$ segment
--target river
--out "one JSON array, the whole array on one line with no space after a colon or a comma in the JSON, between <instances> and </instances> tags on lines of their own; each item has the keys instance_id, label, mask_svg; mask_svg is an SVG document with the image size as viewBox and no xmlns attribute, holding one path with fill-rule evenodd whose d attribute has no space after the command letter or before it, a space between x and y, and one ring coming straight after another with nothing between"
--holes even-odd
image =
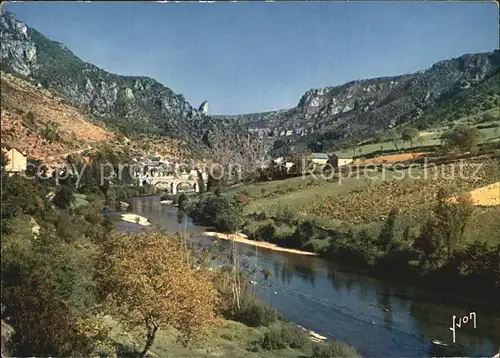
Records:
<instances>
[{"instance_id":1,"label":"river","mask_svg":"<svg viewBox=\"0 0 500 358\"><path fill-rule=\"evenodd\" d=\"M267 268L272 272L268 282L262 277L257 277L256 292L261 299L269 302L288 319L331 339L336 339L354 345L364 357L418 357L442 355L457 356L492 357L498 352L500 344L500 322L491 311L487 311L479 305L469 304L436 292L427 292L408 286L381 281L317 257L286 253L241 244L237 244L238 253L249 265L260 270ZM174 207L162 204L158 196L128 199L132 212L148 218L152 223L169 232L177 232L179 228ZM430 342L435 339L452 344L452 315L463 316L476 311L476 328L469 322L456 329L456 343L460 346L454 351L440 351ZM192 240L201 240L210 245L211 239L202 235L205 228L196 226L188 219L187 228ZM137 224L120 222L116 229L131 231L141 229ZM222 245L229 245L223 239Z\"/></svg>"}]
</instances>

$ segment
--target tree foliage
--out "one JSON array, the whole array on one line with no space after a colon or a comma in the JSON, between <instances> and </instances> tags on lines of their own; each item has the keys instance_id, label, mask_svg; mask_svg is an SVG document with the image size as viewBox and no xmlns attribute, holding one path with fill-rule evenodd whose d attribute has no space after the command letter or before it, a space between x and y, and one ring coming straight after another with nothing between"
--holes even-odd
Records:
<instances>
[{"instance_id":1,"label":"tree foliage","mask_svg":"<svg viewBox=\"0 0 500 358\"><path fill-rule=\"evenodd\" d=\"M213 226L218 230L222 232L234 232L241 228L243 221L243 217L242 212L244 207L248 202L248 197L244 195L239 194L232 198L229 198L223 195L218 195L209 192L194 199L184 201L182 206L179 206L181 210L193 218L194 221L202 225L209 226Z\"/></svg>"},{"instance_id":2,"label":"tree foliage","mask_svg":"<svg viewBox=\"0 0 500 358\"><path fill-rule=\"evenodd\" d=\"M208 272L203 270L195 270L186 263L185 252L180 241L159 233L147 232L134 235L119 233L111 234L99 250L97 264L100 293L105 300L110 310L115 313L129 326L145 325L147 338L143 353L143 357L153 343L157 330L163 326L169 325L179 329L182 334L181 340L186 343L197 338L201 338L207 327L214 323L217 295Z\"/></svg>"},{"instance_id":3,"label":"tree foliage","mask_svg":"<svg viewBox=\"0 0 500 358\"><path fill-rule=\"evenodd\" d=\"M7 307L6 315L11 317L13 326L17 333L14 338L14 353L18 356L80 356L90 354L94 345L78 330L77 318L86 315L94 302L93 287L89 280L92 274L87 257L75 254L74 248L55 236L52 230L42 230L36 240L15 233L2 236L2 301Z\"/></svg>"},{"instance_id":4,"label":"tree foliage","mask_svg":"<svg viewBox=\"0 0 500 358\"><path fill-rule=\"evenodd\" d=\"M411 147L413 147L413 141L419 136L419 132L417 129L409 127L407 127L402 131L401 138L404 142L405 141L409 142Z\"/></svg>"},{"instance_id":5,"label":"tree foliage","mask_svg":"<svg viewBox=\"0 0 500 358\"><path fill-rule=\"evenodd\" d=\"M449 148L449 149L458 148L462 153L469 152L476 150L479 143L480 138L480 134L477 128L461 124L456 126L455 128L450 131L443 133L441 139L445 146Z\"/></svg>"}]
</instances>

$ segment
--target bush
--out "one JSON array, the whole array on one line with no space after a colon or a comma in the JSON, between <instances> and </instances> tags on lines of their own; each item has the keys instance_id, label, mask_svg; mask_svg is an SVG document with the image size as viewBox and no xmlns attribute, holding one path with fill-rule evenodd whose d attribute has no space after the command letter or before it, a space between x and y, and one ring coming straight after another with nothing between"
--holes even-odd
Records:
<instances>
[{"instance_id":1,"label":"bush","mask_svg":"<svg viewBox=\"0 0 500 358\"><path fill-rule=\"evenodd\" d=\"M170 200L175 201L176 197L174 195L167 193L166 193L162 195L160 199L162 201L166 200Z\"/></svg>"},{"instance_id":2,"label":"bush","mask_svg":"<svg viewBox=\"0 0 500 358\"><path fill-rule=\"evenodd\" d=\"M312 348L312 357L357 357L358 355L357 351L352 347L344 344L340 342L331 342L327 343L315 343Z\"/></svg>"},{"instance_id":3,"label":"bush","mask_svg":"<svg viewBox=\"0 0 500 358\"><path fill-rule=\"evenodd\" d=\"M240 309L235 311L229 318L253 327L263 326L267 326L281 318L281 315L270 305L261 301L253 295L248 294L243 299L241 303Z\"/></svg>"},{"instance_id":4,"label":"bush","mask_svg":"<svg viewBox=\"0 0 500 358\"><path fill-rule=\"evenodd\" d=\"M263 337L260 340L260 344L264 349L269 350L278 349L282 349L287 347L287 343L285 341L280 328L278 327L271 327L269 331L265 333Z\"/></svg>"},{"instance_id":5,"label":"bush","mask_svg":"<svg viewBox=\"0 0 500 358\"><path fill-rule=\"evenodd\" d=\"M26 116L26 122L30 125L35 125L36 123L35 116L33 112L29 111Z\"/></svg>"},{"instance_id":6,"label":"bush","mask_svg":"<svg viewBox=\"0 0 500 358\"><path fill-rule=\"evenodd\" d=\"M44 129L40 132L41 136L43 137L50 142L60 141L60 136L57 123L51 121L46 124L46 125Z\"/></svg>"},{"instance_id":7,"label":"bush","mask_svg":"<svg viewBox=\"0 0 500 358\"><path fill-rule=\"evenodd\" d=\"M257 229L254 236L258 241L272 242L274 238L276 231L276 227L272 224L270 223L266 225Z\"/></svg>"},{"instance_id":8,"label":"bush","mask_svg":"<svg viewBox=\"0 0 500 358\"><path fill-rule=\"evenodd\" d=\"M290 322L282 322L271 326L268 332L265 333L260 339L258 343L263 349L270 350L287 348L287 347L299 349L303 348L307 344L309 343L309 338L306 332Z\"/></svg>"},{"instance_id":9,"label":"bush","mask_svg":"<svg viewBox=\"0 0 500 358\"><path fill-rule=\"evenodd\" d=\"M287 343L290 348L295 348L300 349L304 347L310 341L307 333L302 329L297 326L291 322L285 322L281 327L281 332L283 339Z\"/></svg>"},{"instance_id":10,"label":"bush","mask_svg":"<svg viewBox=\"0 0 500 358\"><path fill-rule=\"evenodd\" d=\"M218 196L211 193L199 196L195 199L187 201L183 204L179 204L180 209L189 215L196 222L205 226L214 226L218 231L225 232L234 232L240 229L243 223L241 211L244 203L239 202L236 198L232 200L224 196Z\"/></svg>"},{"instance_id":11,"label":"bush","mask_svg":"<svg viewBox=\"0 0 500 358\"><path fill-rule=\"evenodd\" d=\"M276 216L276 220L275 220L278 225L285 224L294 224L295 220L295 214L290 208L287 204L286 206L280 206L277 208L275 218Z\"/></svg>"},{"instance_id":12,"label":"bush","mask_svg":"<svg viewBox=\"0 0 500 358\"><path fill-rule=\"evenodd\" d=\"M13 327L16 332L15 339L14 356L88 356L93 344L83 335L79 333L76 325L77 317L85 312L95 303L93 286L90 282L92 276L91 257L76 254L74 247L59 240L50 232L43 230L35 242L30 237L2 236L2 300L6 305L6 315L13 318Z\"/></svg>"}]
</instances>

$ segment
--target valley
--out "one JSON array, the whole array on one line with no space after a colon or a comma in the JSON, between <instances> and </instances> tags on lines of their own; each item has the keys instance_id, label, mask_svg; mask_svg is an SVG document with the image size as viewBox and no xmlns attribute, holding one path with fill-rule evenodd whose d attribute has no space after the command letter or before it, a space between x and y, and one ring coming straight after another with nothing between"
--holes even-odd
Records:
<instances>
[{"instance_id":1,"label":"valley","mask_svg":"<svg viewBox=\"0 0 500 358\"><path fill-rule=\"evenodd\" d=\"M492 356L500 347L500 164L500 51L465 53L411 73L363 79L304 90L295 107L237 115L210 115L210 100L194 107L184 96L151 77L114 74L81 59L63 44L52 40L2 7L0 11L1 54L2 248L2 323L15 331L9 337L2 335L2 356L59 356L321 357L340 356ZM481 323L477 330L463 329L459 343L451 342L448 317L479 311ZM31 175L30 164L45 165L52 176ZM137 167L122 177L120 166Z\"/></svg>"}]
</instances>

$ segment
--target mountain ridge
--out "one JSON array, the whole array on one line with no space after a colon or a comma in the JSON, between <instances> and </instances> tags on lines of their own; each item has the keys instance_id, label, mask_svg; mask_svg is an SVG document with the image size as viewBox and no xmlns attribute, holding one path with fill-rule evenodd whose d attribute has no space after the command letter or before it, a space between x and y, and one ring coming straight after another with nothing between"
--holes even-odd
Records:
<instances>
[{"instance_id":1,"label":"mountain ridge","mask_svg":"<svg viewBox=\"0 0 500 358\"><path fill-rule=\"evenodd\" d=\"M435 107L448 98L460 95L498 73L500 68L499 51L495 50L491 52L475 53L468 53L458 57L440 61L425 69L416 72L393 76L388 76L350 81L340 85L309 89L300 98L297 105L290 109L247 114L231 117L254 132L269 134L273 137L289 141L293 141L301 137L310 136L320 138L326 134L333 140L340 143L352 137L367 138L376 131L387 131L398 125L417 122Z\"/></svg>"},{"instance_id":2,"label":"mountain ridge","mask_svg":"<svg viewBox=\"0 0 500 358\"><path fill-rule=\"evenodd\" d=\"M387 131L397 126L416 122L425 117L427 112L444 100L464 93L497 72L500 68L499 51L467 54L438 62L427 68L413 73L375 78L355 80L336 86L307 89L293 108L239 115L226 115L208 116L192 106L184 97L150 77L142 76L123 76L108 72L75 56L65 45L51 40L17 19L13 13L3 11L0 17L0 33L2 37L1 66L20 75L31 77L41 86L52 90L94 117L128 136L138 134L169 136L183 140L192 148L203 148L219 157L228 157L228 153L233 152L241 159L251 152L252 162L256 154L253 147L262 147L262 140L258 137L270 137L272 142L281 139L291 142L299 140L312 142L326 141L328 146L368 138L378 131Z\"/></svg>"}]
</instances>

